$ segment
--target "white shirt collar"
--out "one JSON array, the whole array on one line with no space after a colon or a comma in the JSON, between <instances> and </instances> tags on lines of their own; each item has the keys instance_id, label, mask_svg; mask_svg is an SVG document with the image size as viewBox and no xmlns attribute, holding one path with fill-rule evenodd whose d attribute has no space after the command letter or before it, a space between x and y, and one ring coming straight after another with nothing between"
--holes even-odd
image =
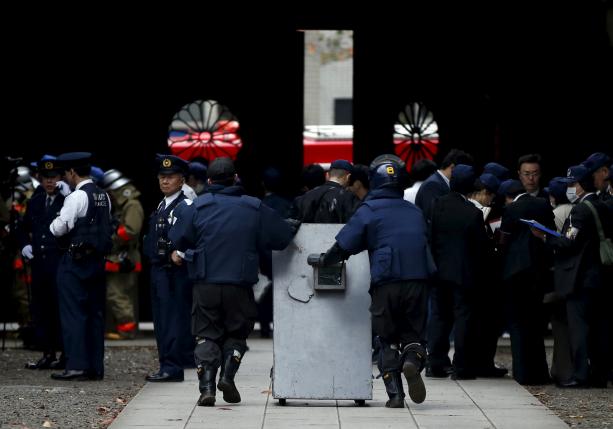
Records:
<instances>
[{"instance_id":1,"label":"white shirt collar","mask_svg":"<svg viewBox=\"0 0 613 429\"><path fill-rule=\"evenodd\" d=\"M537 197L540 191L540 188L535 191L533 192L528 193L532 196L535 197Z\"/></svg>"},{"instance_id":2,"label":"white shirt collar","mask_svg":"<svg viewBox=\"0 0 613 429\"><path fill-rule=\"evenodd\" d=\"M470 198L467 200L469 201L475 205L478 209L483 210L483 208L484 206L478 201L474 199Z\"/></svg>"},{"instance_id":3,"label":"white shirt collar","mask_svg":"<svg viewBox=\"0 0 613 429\"><path fill-rule=\"evenodd\" d=\"M171 195L164 198L165 202L165 207L168 207L179 195L182 191L183 190L180 190L175 193Z\"/></svg>"},{"instance_id":4,"label":"white shirt collar","mask_svg":"<svg viewBox=\"0 0 613 429\"><path fill-rule=\"evenodd\" d=\"M437 170L437 172L444 180L448 187L450 187L450 180L443 174L441 170Z\"/></svg>"},{"instance_id":5,"label":"white shirt collar","mask_svg":"<svg viewBox=\"0 0 613 429\"><path fill-rule=\"evenodd\" d=\"M81 188L85 185L89 183L93 183L92 179L87 179L80 182L80 183L76 185L75 190L79 190Z\"/></svg>"}]
</instances>

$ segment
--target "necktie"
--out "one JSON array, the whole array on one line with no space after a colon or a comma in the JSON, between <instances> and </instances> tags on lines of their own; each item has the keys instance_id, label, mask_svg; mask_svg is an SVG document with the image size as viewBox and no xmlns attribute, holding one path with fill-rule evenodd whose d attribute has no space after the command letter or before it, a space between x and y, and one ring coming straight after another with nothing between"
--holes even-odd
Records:
<instances>
[{"instance_id":1,"label":"necktie","mask_svg":"<svg viewBox=\"0 0 613 429\"><path fill-rule=\"evenodd\" d=\"M50 196L47 196L46 201L46 209L49 209L52 203L52 200Z\"/></svg>"},{"instance_id":2,"label":"necktie","mask_svg":"<svg viewBox=\"0 0 613 429\"><path fill-rule=\"evenodd\" d=\"M165 210L166 204L166 200L164 199L161 203L159 207L159 208L158 212L161 213Z\"/></svg>"}]
</instances>

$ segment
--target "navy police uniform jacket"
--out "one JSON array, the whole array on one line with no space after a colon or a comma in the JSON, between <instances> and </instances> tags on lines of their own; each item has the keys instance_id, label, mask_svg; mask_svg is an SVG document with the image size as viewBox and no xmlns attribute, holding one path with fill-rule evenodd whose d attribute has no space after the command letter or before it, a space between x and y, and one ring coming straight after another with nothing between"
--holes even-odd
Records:
<instances>
[{"instance_id":1,"label":"navy police uniform jacket","mask_svg":"<svg viewBox=\"0 0 613 429\"><path fill-rule=\"evenodd\" d=\"M87 183L79 189L87 193L88 199L88 210L85 217L78 218L72 231L68 233L71 245L77 245L82 244L91 249L95 250L100 257L104 256L111 250L113 229L111 224L112 220L110 213L110 201L108 195L96 185L93 183Z\"/></svg>"},{"instance_id":2,"label":"navy police uniform jacket","mask_svg":"<svg viewBox=\"0 0 613 429\"><path fill-rule=\"evenodd\" d=\"M171 241L166 250L166 256L159 255L157 246L160 238L164 240L169 241L168 235L171 225L170 221L172 213L180 203L187 199L182 190L179 195L167 206L162 210L158 209L150 216L147 235L144 238L143 247L144 253L148 258L153 266L165 267L175 269L183 269L171 263L170 258L170 254L174 247Z\"/></svg>"},{"instance_id":3,"label":"navy police uniform jacket","mask_svg":"<svg viewBox=\"0 0 613 429\"><path fill-rule=\"evenodd\" d=\"M195 199L193 203L180 205L175 212L177 219L170 231L170 237L179 250L184 251L190 277L195 282L213 284L229 284L249 287L258 282L259 254L268 250L281 250L289 244L293 237L291 227L273 210L256 198L244 195L241 187L237 186L223 187L219 185L212 185L207 193Z\"/></svg>"},{"instance_id":4,"label":"navy police uniform jacket","mask_svg":"<svg viewBox=\"0 0 613 429\"><path fill-rule=\"evenodd\" d=\"M427 279L434 273L435 269L428 245L426 233L426 224L421 210L411 203L404 200L402 192L394 189L384 188L371 191L352 217L336 236L337 243L344 251L355 255L368 248L369 254L372 286L401 281Z\"/></svg>"},{"instance_id":5,"label":"navy police uniform jacket","mask_svg":"<svg viewBox=\"0 0 613 429\"><path fill-rule=\"evenodd\" d=\"M24 234L20 246L22 249L26 244L31 244L34 257L33 263L39 262L43 259L53 258L57 266L57 260L60 250L58 244L57 238L50 232L49 227L52 222L58 215L64 203L64 196L58 193L49 208L46 207L47 194L44 192L36 192L29 202L23 221L23 228ZM26 235L31 233L31 238Z\"/></svg>"},{"instance_id":6,"label":"navy police uniform jacket","mask_svg":"<svg viewBox=\"0 0 613 429\"><path fill-rule=\"evenodd\" d=\"M599 248L600 242L595 219L593 213L583 201L591 202L599 216L605 237L613 237L613 224L606 205L594 194L589 194L579 203L574 205L563 227L561 237L546 236L546 245L555 251L555 266L554 274L556 291L562 296L566 296L582 288L596 288L604 285L602 275L603 273Z\"/></svg>"}]
</instances>

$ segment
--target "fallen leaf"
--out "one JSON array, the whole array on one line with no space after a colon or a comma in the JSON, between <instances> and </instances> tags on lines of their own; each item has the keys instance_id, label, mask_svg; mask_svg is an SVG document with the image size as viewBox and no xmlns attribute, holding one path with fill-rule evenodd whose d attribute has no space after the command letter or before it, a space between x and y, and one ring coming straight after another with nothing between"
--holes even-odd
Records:
<instances>
[{"instance_id":1,"label":"fallen leaf","mask_svg":"<svg viewBox=\"0 0 613 429\"><path fill-rule=\"evenodd\" d=\"M233 410L230 408L224 407L220 407L216 409L221 410L231 410L229 411Z\"/></svg>"},{"instance_id":2,"label":"fallen leaf","mask_svg":"<svg viewBox=\"0 0 613 429\"><path fill-rule=\"evenodd\" d=\"M97 412L100 414L104 414L107 413L110 409L109 407L101 406L97 408Z\"/></svg>"},{"instance_id":3,"label":"fallen leaf","mask_svg":"<svg viewBox=\"0 0 613 429\"><path fill-rule=\"evenodd\" d=\"M584 418L584 416L582 415L571 415L568 417L573 418Z\"/></svg>"},{"instance_id":4,"label":"fallen leaf","mask_svg":"<svg viewBox=\"0 0 613 429\"><path fill-rule=\"evenodd\" d=\"M123 398L119 397L117 399L116 397L116 402L122 404L126 404L127 402L127 400Z\"/></svg>"},{"instance_id":5,"label":"fallen leaf","mask_svg":"<svg viewBox=\"0 0 613 429\"><path fill-rule=\"evenodd\" d=\"M268 389L269 390L265 390L261 391L261 394L271 394L272 392L272 390Z\"/></svg>"},{"instance_id":6,"label":"fallen leaf","mask_svg":"<svg viewBox=\"0 0 613 429\"><path fill-rule=\"evenodd\" d=\"M43 427L50 428L52 427L52 423L48 420L45 420L43 424L42 425Z\"/></svg>"}]
</instances>

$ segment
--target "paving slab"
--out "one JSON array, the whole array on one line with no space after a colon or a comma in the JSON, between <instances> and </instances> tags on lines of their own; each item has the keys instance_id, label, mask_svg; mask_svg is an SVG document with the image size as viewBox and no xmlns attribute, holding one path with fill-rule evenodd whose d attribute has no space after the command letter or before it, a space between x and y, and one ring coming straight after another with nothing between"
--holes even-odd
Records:
<instances>
[{"instance_id":1,"label":"paving slab","mask_svg":"<svg viewBox=\"0 0 613 429\"><path fill-rule=\"evenodd\" d=\"M253 428L264 429L287 428L347 428L356 429L435 428L472 429L529 427L533 429L549 429L568 428L566 424L525 389L510 378L454 381L450 379L425 379L428 395L424 404L414 404L408 400L404 409L388 409L383 406L387 398L382 380L375 378L373 382L373 400L366 402L366 406L359 407L352 401L287 400L285 407L272 397L270 371L273 361L271 340L249 339L250 351L246 354L236 379L242 398L241 404L226 404L218 391L216 407L197 407L196 402L199 395L195 370L186 370L185 381L180 383L147 383L118 416L109 428L113 429L134 428L171 428L184 429L207 428Z\"/></svg>"}]
</instances>

